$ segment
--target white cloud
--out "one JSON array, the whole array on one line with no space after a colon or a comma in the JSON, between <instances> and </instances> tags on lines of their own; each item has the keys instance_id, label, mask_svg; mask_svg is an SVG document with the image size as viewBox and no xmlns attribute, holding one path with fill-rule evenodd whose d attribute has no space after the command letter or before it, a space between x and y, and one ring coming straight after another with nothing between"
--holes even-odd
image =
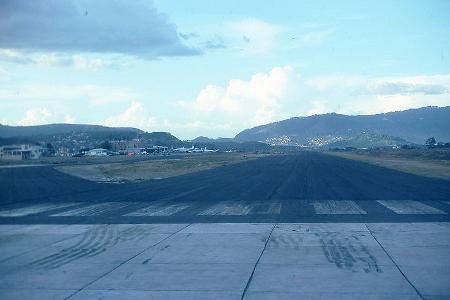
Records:
<instances>
[{"instance_id":1,"label":"white cloud","mask_svg":"<svg viewBox=\"0 0 450 300\"><path fill-rule=\"evenodd\" d=\"M115 65L111 63L99 58L89 59L84 58L82 55L74 55L73 58L73 64L76 69L91 69L95 70L97 69L115 66Z\"/></svg>"},{"instance_id":2,"label":"white cloud","mask_svg":"<svg viewBox=\"0 0 450 300\"><path fill-rule=\"evenodd\" d=\"M53 85L35 84L20 86L15 89L0 89L0 100L9 100L27 102L31 99L35 100L51 102L72 101L87 101L92 105L104 105L119 102L130 101L138 96L138 94L132 90L125 88L97 85Z\"/></svg>"},{"instance_id":3,"label":"white cloud","mask_svg":"<svg viewBox=\"0 0 450 300\"><path fill-rule=\"evenodd\" d=\"M322 101L317 100L313 100L309 102L312 107L308 110L306 111L305 115L309 116L314 115L327 113L331 112L330 110L330 106L326 103Z\"/></svg>"},{"instance_id":4,"label":"white cloud","mask_svg":"<svg viewBox=\"0 0 450 300\"><path fill-rule=\"evenodd\" d=\"M69 67L81 70L94 70L108 68L119 68L125 66L126 64L116 56L103 56L103 58L94 57L90 58L85 55L78 54L72 55L73 54L50 53L39 54L28 52L22 52L11 49L0 49L0 61L34 65L41 67Z\"/></svg>"},{"instance_id":5,"label":"white cloud","mask_svg":"<svg viewBox=\"0 0 450 300\"><path fill-rule=\"evenodd\" d=\"M12 77L10 72L9 72L1 67L0 68L0 80L8 80Z\"/></svg>"},{"instance_id":6,"label":"white cloud","mask_svg":"<svg viewBox=\"0 0 450 300\"><path fill-rule=\"evenodd\" d=\"M386 95L403 94L445 94L450 92L450 75L431 75L409 76L372 77L368 76L342 75L332 75L330 76L318 76L306 81L306 84L313 88L321 90L328 90L339 89L362 94Z\"/></svg>"},{"instance_id":7,"label":"white cloud","mask_svg":"<svg viewBox=\"0 0 450 300\"><path fill-rule=\"evenodd\" d=\"M387 112L434 105L439 106L445 106L450 105L450 75L445 74L441 75L396 76L377 77L346 75L320 76L306 81L306 85L315 90L330 97L338 97L345 100L342 104L341 112L353 114L357 113L368 114Z\"/></svg>"},{"instance_id":8,"label":"white cloud","mask_svg":"<svg viewBox=\"0 0 450 300\"><path fill-rule=\"evenodd\" d=\"M64 119L64 123L73 124L76 122L76 118L68 114L66 115L65 115Z\"/></svg>"},{"instance_id":9,"label":"white cloud","mask_svg":"<svg viewBox=\"0 0 450 300\"><path fill-rule=\"evenodd\" d=\"M395 95L387 95L367 96L365 101L361 100L355 101L352 106L350 103L349 107L357 108L357 113L370 114L381 113L405 110L405 109L418 108L426 106L450 106L450 97L447 95L413 95L397 94ZM353 113L353 110L348 111Z\"/></svg>"},{"instance_id":10,"label":"white cloud","mask_svg":"<svg viewBox=\"0 0 450 300\"><path fill-rule=\"evenodd\" d=\"M153 131L157 123L155 119L151 117L149 113L145 109L141 102L137 101L132 101L130 105L126 110L119 114L108 118L100 123L107 126L118 127L133 127L149 131Z\"/></svg>"},{"instance_id":11,"label":"white cloud","mask_svg":"<svg viewBox=\"0 0 450 300\"><path fill-rule=\"evenodd\" d=\"M282 32L282 27L277 25L272 24L256 19L247 19L237 22L229 23L230 34L239 41L238 46L253 54L259 54L264 55L269 53L273 49L276 44L275 40L278 33Z\"/></svg>"},{"instance_id":12,"label":"white cloud","mask_svg":"<svg viewBox=\"0 0 450 300\"><path fill-rule=\"evenodd\" d=\"M0 61L10 62L15 63L24 64L33 63L32 59L31 59L19 51L18 51L11 49L0 49Z\"/></svg>"},{"instance_id":13,"label":"white cloud","mask_svg":"<svg viewBox=\"0 0 450 300\"><path fill-rule=\"evenodd\" d=\"M53 116L52 115L52 114L47 108L43 107L44 108L36 108L26 111L26 117L22 119L17 122L17 124L22 126L39 125L45 124L49 122L49 117Z\"/></svg>"},{"instance_id":14,"label":"white cloud","mask_svg":"<svg viewBox=\"0 0 450 300\"><path fill-rule=\"evenodd\" d=\"M298 79L297 75L290 66L284 67L275 67L268 73L258 73L254 75L248 81L237 79L230 80L227 86L208 85L200 91L195 101L182 103L183 107L191 109L200 113L207 113L215 116L224 114L227 119L239 124L240 128L244 125L251 126L263 124L274 121L281 116L282 103L289 94L289 90Z\"/></svg>"}]
</instances>

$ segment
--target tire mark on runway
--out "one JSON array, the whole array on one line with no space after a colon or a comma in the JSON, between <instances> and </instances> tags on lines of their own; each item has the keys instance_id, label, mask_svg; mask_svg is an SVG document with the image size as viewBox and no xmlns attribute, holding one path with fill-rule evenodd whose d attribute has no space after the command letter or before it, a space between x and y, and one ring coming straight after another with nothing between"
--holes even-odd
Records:
<instances>
[{"instance_id":1,"label":"tire mark on runway","mask_svg":"<svg viewBox=\"0 0 450 300\"><path fill-rule=\"evenodd\" d=\"M72 245L64 248L60 250L56 253L34 261L29 265L39 267L52 269L57 268L77 260L87 257L93 257L99 255L104 252L115 247L118 243L123 242L138 241L144 238L152 231L146 228L133 226L120 231L118 227L114 225L102 225L90 230L84 234L79 241Z\"/></svg>"},{"instance_id":2,"label":"tire mark on runway","mask_svg":"<svg viewBox=\"0 0 450 300\"><path fill-rule=\"evenodd\" d=\"M346 269L354 271L361 267L363 271L367 273L374 272L381 273L382 271L378 265L375 256L371 254L368 248L362 243L357 235L351 235L350 237L344 236L341 233L336 232L332 233L314 233L319 239L324 255L329 262L335 264L340 269ZM362 263L362 267L358 265L358 262Z\"/></svg>"},{"instance_id":3,"label":"tire mark on runway","mask_svg":"<svg viewBox=\"0 0 450 300\"><path fill-rule=\"evenodd\" d=\"M82 258L96 256L115 246L119 241L119 235L115 226L105 225L107 226L101 226L85 233L80 241L74 245L61 249L58 253L36 260L31 263L32 266L36 266L48 268L56 268Z\"/></svg>"}]
</instances>

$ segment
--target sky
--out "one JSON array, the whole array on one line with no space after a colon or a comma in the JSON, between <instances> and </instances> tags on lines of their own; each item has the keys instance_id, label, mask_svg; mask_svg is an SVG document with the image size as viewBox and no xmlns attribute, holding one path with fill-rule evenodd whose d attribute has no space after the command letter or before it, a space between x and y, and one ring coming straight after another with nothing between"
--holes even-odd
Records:
<instances>
[{"instance_id":1,"label":"sky","mask_svg":"<svg viewBox=\"0 0 450 300\"><path fill-rule=\"evenodd\" d=\"M288 118L333 112L348 114L372 114L428 106L450 106L450 0L309 1L301 0L256 1L158 0L152 1L92 0L0 0L0 124L25 126L55 123L78 123L136 127L146 131L167 131L182 139L191 139L198 136L219 137L232 137L244 129Z\"/></svg>"}]
</instances>

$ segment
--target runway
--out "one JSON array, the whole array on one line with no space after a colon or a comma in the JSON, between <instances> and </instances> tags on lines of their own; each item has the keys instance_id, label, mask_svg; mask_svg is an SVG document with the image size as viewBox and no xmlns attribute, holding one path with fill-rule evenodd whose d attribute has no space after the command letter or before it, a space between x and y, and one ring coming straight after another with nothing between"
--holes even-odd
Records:
<instances>
[{"instance_id":1,"label":"runway","mask_svg":"<svg viewBox=\"0 0 450 300\"><path fill-rule=\"evenodd\" d=\"M346 159L306 151L293 155L273 156L186 175L134 184L102 184L87 181L61 173L50 167L37 167L0 169L1 182L0 187L1 194L0 223L7 224L126 223L174 223L197 222L407 222L450 221L450 182L418 176Z\"/></svg>"}]
</instances>

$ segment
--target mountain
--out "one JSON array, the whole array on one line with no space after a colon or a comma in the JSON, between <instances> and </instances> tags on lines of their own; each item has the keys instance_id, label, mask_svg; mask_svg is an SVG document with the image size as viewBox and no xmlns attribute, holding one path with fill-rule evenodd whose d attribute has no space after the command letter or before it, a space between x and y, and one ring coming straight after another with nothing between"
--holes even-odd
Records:
<instances>
[{"instance_id":1,"label":"mountain","mask_svg":"<svg viewBox=\"0 0 450 300\"><path fill-rule=\"evenodd\" d=\"M446 107L427 107L402 111L371 115L357 115L353 116L333 113L303 117L297 117L248 129L241 132L234 138L238 141L261 141L276 145L297 145L320 146L354 138L364 132L369 133L398 137L407 141L422 145L427 138L433 136L439 141L450 141L450 106Z\"/></svg>"},{"instance_id":2,"label":"mountain","mask_svg":"<svg viewBox=\"0 0 450 300\"><path fill-rule=\"evenodd\" d=\"M167 132L147 132L139 135L139 138L145 140L149 143L153 145L156 145L172 147L179 147L185 144L180 140L171 134Z\"/></svg>"},{"instance_id":3,"label":"mountain","mask_svg":"<svg viewBox=\"0 0 450 300\"><path fill-rule=\"evenodd\" d=\"M97 125L73 124L51 124L47 125L27 126L9 126L0 124L0 137L6 138L7 137L23 137L42 136L60 134L65 134L77 132L89 133L93 132L106 133L130 133L134 134L138 133L142 133L144 132L136 128L124 127L108 127Z\"/></svg>"},{"instance_id":4,"label":"mountain","mask_svg":"<svg viewBox=\"0 0 450 300\"><path fill-rule=\"evenodd\" d=\"M195 143L214 143L215 140L214 139L203 136L200 136L192 140L190 140L190 142Z\"/></svg>"},{"instance_id":5,"label":"mountain","mask_svg":"<svg viewBox=\"0 0 450 300\"><path fill-rule=\"evenodd\" d=\"M35 141L31 139L21 137L15 138L16 137L5 138L1 138L0 136L0 146L10 145L17 144L36 144L36 141Z\"/></svg>"},{"instance_id":6,"label":"mountain","mask_svg":"<svg viewBox=\"0 0 450 300\"><path fill-rule=\"evenodd\" d=\"M406 145L412 144L403 139L386 135L370 133L363 133L354 137L331 143L325 146L327 148L343 148L350 147L359 148L382 147Z\"/></svg>"}]
</instances>

